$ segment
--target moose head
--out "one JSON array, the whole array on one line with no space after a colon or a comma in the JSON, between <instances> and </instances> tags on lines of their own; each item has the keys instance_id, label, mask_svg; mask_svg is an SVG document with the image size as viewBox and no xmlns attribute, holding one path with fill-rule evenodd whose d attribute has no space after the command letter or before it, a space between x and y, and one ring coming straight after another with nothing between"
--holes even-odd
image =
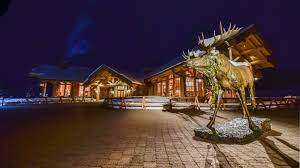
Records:
<instances>
[{"instance_id":1,"label":"moose head","mask_svg":"<svg viewBox=\"0 0 300 168\"><path fill-rule=\"evenodd\" d=\"M221 21L220 24L220 34L218 35L217 36L214 29L213 36L213 37L205 39L203 32L202 31L201 36L198 36L199 40L198 43L200 50L194 51L188 51L188 55L183 52L183 56L186 60L188 66L191 67L201 67L205 68L205 67L209 66L210 62L208 61L210 60L221 55L219 51L214 47L218 45L219 44L224 43L229 44L227 40L238 33L241 29L242 28L237 28L235 24L232 28L231 23L230 24L227 30L223 27Z\"/></svg>"}]
</instances>

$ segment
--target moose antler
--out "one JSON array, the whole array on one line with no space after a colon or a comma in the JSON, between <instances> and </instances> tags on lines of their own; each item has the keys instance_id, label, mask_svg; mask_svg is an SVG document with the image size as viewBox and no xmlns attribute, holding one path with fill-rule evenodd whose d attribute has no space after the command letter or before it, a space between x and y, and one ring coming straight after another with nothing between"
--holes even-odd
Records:
<instances>
[{"instance_id":1,"label":"moose antler","mask_svg":"<svg viewBox=\"0 0 300 168\"><path fill-rule=\"evenodd\" d=\"M238 33L241 29L241 28L236 27L236 25L235 24L232 28L231 23L230 24L227 30L222 26L222 22L220 20L220 26L219 24L220 30L220 35L216 35L215 31L214 29L214 33L213 37L207 39L206 40L202 31L201 36L198 36L199 40L198 44L201 49L207 52L210 51L215 44L221 41L224 41L229 38ZM200 38L202 37L202 39Z\"/></svg>"},{"instance_id":2,"label":"moose antler","mask_svg":"<svg viewBox=\"0 0 300 168\"><path fill-rule=\"evenodd\" d=\"M191 52L188 48L188 54L186 54L183 50L183 55L182 56L186 59L190 59L191 56L194 56L195 51L194 53L193 49Z\"/></svg>"}]
</instances>

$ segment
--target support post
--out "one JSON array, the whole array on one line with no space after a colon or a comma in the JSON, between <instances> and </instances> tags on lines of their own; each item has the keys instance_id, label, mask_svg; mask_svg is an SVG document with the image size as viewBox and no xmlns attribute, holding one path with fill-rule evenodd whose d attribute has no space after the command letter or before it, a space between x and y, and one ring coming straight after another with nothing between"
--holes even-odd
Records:
<instances>
[{"instance_id":1,"label":"support post","mask_svg":"<svg viewBox=\"0 0 300 168\"><path fill-rule=\"evenodd\" d=\"M65 82L64 86L63 97L65 97L66 89L67 82Z\"/></svg>"},{"instance_id":2,"label":"support post","mask_svg":"<svg viewBox=\"0 0 300 168\"><path fill-rule=\"evenodd\" d=\"M98 85L96 89L96 101L99 101L100 99L100 86Z\"/></svg>"},{"instance_id":3,"label":"support post","mask_svg":"<svg viewBox=\"0 0 300 168\"><path fill-rule=\"evenodd\" d=\"M47 81L43 81L43 85L42 96L45 97L46 97Z\"/></svg>"},{"instance_id":4,"label":"support post","mask_svg":"<svg viewBox=\"0 0 300 168\"><path fill-rule=\"evenodd\" d=\"M52 97L56 97L57 95L57 91L58 85L59 83L55 81L53 81L52 84L53 85L52 92Z\"/></svg>"},{"instance_id":5,"label":"support post","mask_svg":"<svg viewBox=\"0 0 300 168\"><path fill-rule=\"evenodd\" d=\"M185 97L185 78L186 77L182 76L180 78L180 97Z\"/></svg>"},{"instance_id":6,"label":"support post","mask_svg":"<svg viewBox=\"0 0 300 168\"><path fill-rule=\"evenodd\" d=\"M82 102L84 102L85 94L85 85L83 85L83 89Z\"/></svg>"},{"instance_id":7,"label":"support post","mask_svg":"<svg viewBox=\"0 0 300 168\"><path fill-rule=\"evenodd\" d=\"M173 88L172 92L172 96L175 96L175 89L176 91L175 86L175 75L173 73L173 78L172 79L173 81L172 86L173 84L172 88Z\"/></svg>"},{"instance_id":8,"label":"support post","mask_svg":"<svg viewBox=\"0 0 300 168\"><path fill-rule=\"evenodd\" d=\"M142 101L142 109L145 109L145 96L143 96Z\"/></svg>"}]
</instances>

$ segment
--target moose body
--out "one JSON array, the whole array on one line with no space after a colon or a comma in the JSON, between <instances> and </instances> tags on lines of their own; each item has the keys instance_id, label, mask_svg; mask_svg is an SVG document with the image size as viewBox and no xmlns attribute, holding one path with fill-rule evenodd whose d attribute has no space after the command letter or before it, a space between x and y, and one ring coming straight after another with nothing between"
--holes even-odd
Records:
<instances>
[{"instance_id":1,"label":"moose body","mask_svg":"<svg viewBox=\"0 0 300 168\"><path fill-rule=\"evenodd\" d=\"M224 43L230 45L227 40L228 39L238 33L241 29L235 27L231 28L231 23L228 29L229 30L223 29L221 22L220 25L220 33L222 34L216 36L214 30L214 36L206 40L202 32L202 40L199 36L199 46L204 53L201 56L200 52L189 52L187 56L184 52L183 56L186 60L188 66L194 68L200 72L206 72L209 79L216 86L213 90L214 94L216 97L214 102L215 106L214 113L210 118L210 122L208 123L207 127L212 128L213 124L215 123L215 119L220 106L221 99L225 90L230 90L234 91L239 99L241 105L243 110L243 117L247 119L249 124L249 128L253 130L258 130L258 128L251 119L247 106L245 90L248 87L251 99L251 103L253 108L256 106L255 97L254 84L254 80L252 68L251 64L247 62L236 62L229 59L232 58L231 48L229 46L229 58L215 49L214 45L218 43Z\"/></svg>"},{"instance_id":2,"label":"moose body","mask_svg":"<svg viewBox=\"0 0 300 168\"><path fill-rule=\"evenodd\" d=\"M223 96L224 90L230 90L234 91L239 99L243 109L243 117L248 119L250 128L253 129L256 127L252 121L249 112L247 108L245 89L248 88L250 94L252 107L255 107L256 103L255 101L254 80L252 69L250 63L248 66L244 65L236 65L232 64L230 60L226 56L222 54L218 54L217 56L213 56L208 54L200 57L196 57L188 60L187 65L195 68L200 67L203 69L211 70L209 68L209 60L207 60L212 58L210 57L215 57L219 65L217 69L213 80L221 87L217 92L217 99L215 99L215 109L210 121L207 126L210 127L214 124L217 113L219 109L221 100Z\"/></svg>"}]
</instances>

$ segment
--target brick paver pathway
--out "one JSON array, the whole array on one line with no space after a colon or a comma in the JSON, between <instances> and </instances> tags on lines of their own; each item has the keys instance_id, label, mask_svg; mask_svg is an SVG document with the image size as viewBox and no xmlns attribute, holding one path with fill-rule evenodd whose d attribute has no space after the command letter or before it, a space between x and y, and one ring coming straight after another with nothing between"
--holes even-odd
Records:
<instances>
[{"instance_id":1,"label":"brick paver pathway","mask_svg":"<svg viewBox=\"0 0 300 168\"><path fill-rule=\"evenodd\" d=\"M200 115L192 116L181 113L172 113L159 111L127 110L118 110L104 109L95 105L86 106L76 105L71 106L64 105L35 108L20 108L16 110L2 110L0 114L0 129L2 137L0 141L1 167L74 167L78 168L95 167L199 167L257 167L261 168L268 167L289 167L298 162L299 154L299 119L291 116L284 119L273 120L273 128L283 134L277 137L272 136L244 145L222 144L215 144L199 141L194 138L193 129L208 122L208 115ZM216 122L222 122L240 115L232 112L221 112Z\"/></svg>"}]
</instances>

